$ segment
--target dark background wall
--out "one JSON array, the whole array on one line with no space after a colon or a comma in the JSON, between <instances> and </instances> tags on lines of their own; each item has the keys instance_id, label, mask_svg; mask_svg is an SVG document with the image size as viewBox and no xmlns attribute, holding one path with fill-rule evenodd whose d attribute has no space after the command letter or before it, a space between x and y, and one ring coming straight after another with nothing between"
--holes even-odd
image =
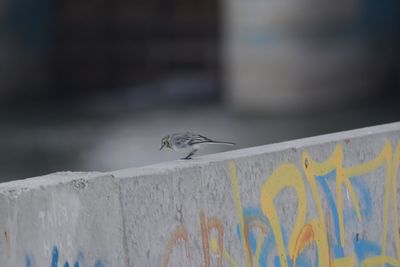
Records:
<instances>
[{"instance_id":1,"label":"dark background wall","mask_svg":"<svg viewBox=\"0 0 400 267\"><path fill-rule=\"evenodd\" d=\"M212 97L219 97L221 86L221 61L224 49L221 42L226 28L224 17L234 13L226 1L160 0L139 1L117 0L85 0L57 1L41 0L33 2L26 0L2 0L0 6L0 96L22 96L18 92L35 95L41 92L57 94L73 94L77 93L131 88L141 84L176 76L183 77L190 76L204 82L204 89L197 89ZM347 29L342 27L342 33L331 32L337 28L334 24L325 26L315 25L315 29L322 29L334 36L356 31L368 42L385 53L389 53L393 73L398 71L399 52L387 51L387 42L392 44L391 50L398 50L400 31L399 1L393 0L376 1L370 0L363 0L360 4L359 14L353 20L359 20L358 24L352 23ZM307 13L307 6L305 1L301 12ZM162 89L153 86L154 93ZM319 11L310 9L310 13ZM351 25L358 25L355 29Z\"/></svg>"},{"instance_id":2,"label":"dark background wall","mask_svg":"<svg viewBox=\"0 0 400 267\"><path fill-rule=\"evenodd\" d=\"M214 87L217 83L219 70L218 44L219 34L218 1L207 0L203 1L195 1L167 0L163 1L91 0L54 1L42 0L33 2L25 0L3 0L0 16L1 23L0 48L3 57L8 57L8 61L0 63L3 74L0 78L0 82L3 86L0 92L3 96L20 92L31 93L32 88L39 92L66 93L71 94L75 92L123 89L145 82L150 82L173 75L194 75L210 82Z\"/></svg>"},{"instance_id":3,"label":"dark background wall","mask_svg":"<svg viewBox=\"0 0 400 267\"><path fill-rule=\"evenodd\" d=\"M61 1L57 4L56 11L57 16L56 23L58 28L55 34L55 62L57 69L56 75L60 82L68 88L93 90L109 88L127 87L137 83L156 79L175 72L191 72L202 73L216 77L217 73L218 56L217 52L218 30L218 10L217 1L208 0L204 1L181 1L177 0L155 1L129 1L125 0L109 1L104 0L96 1L74 1Z\"/></svg>"}]
</instances>

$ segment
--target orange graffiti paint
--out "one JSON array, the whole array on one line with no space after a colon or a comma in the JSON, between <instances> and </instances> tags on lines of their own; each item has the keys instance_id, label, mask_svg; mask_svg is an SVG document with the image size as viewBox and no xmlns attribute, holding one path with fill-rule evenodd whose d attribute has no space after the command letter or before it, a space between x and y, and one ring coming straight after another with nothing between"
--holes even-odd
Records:
<instances>
[{"instance_id":1,"label":"orange graffiti paint","mask_svg":"<svg viewBox=\"0 0 400 267\"><path fill-rule=\"evenodd\" d=\"M172 234L167 246L166 252L164 256L163 263L162 267L167 267L169 263L169 259L171 254L172 254L174 248L177 244L179 241L183 241L185 246L186 257L190 260L189 250L188 245L188 233L185 227L183 226L179 226Z\"/></svg>"},{"instance_id":2,"label":"orange graffiti paint","mask_svg":"<svg viewBox=\"0 0 400 267\"><path fill-rule=\"evenodd\" d=\"M216 217L212 217L207 220L203 210L200 210L200 220L201 236L203 248L204 264L205 267L210 267L211 263L210 256L210 242L212 242L212 251L215 252L218 250L218 257L217 266L222 267L223 253L224 250L223 243L224 228L222 224ZM214 229L217 231L217 241L215 246L214 241L216 239L210 239L211 234Z\"/></svg>"},{"instance_id":3,"label":"orange graffiti paint","mask_svg":"<svg viewBox=\"0 0 400 267\"><path fill-rule=\"evenodd\" d=\"M294 254L292 255L293 267L295 267L297 258L302 251L307 248L312 246L314 241L314 232L312 226L313 225L307 224L301 229L296 241L295 246Z\"/></svg>"}]
</instances>

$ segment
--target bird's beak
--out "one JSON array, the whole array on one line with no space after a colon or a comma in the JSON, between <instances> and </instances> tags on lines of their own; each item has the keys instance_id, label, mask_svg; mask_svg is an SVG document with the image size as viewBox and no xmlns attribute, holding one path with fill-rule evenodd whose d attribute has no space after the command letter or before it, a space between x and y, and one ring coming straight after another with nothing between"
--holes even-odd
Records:
<instances>
[{"instance_id":1,"label":"bird's beak","mask_svg":"<svg viewBox=\"0 0 400 267\"><path fill-rule=\"evenodd\" d=\"M165 145L166 144L162 144L162 145L159 150L161 151Z\"/></svg>"}]
</instances>

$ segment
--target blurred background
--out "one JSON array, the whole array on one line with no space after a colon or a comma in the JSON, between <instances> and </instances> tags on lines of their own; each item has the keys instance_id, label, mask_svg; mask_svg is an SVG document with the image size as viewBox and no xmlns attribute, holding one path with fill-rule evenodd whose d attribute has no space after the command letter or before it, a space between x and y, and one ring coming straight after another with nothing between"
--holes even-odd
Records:
<instances>
[{"instance_id":1,"label":"blurred background","mask_svg":"<svg viewBox=\"0 0 400 267\"><path fill-rule=\"evenodd\" d=\"M138 166L176 159L184 156L167 151L158 151L161 137L171 132L191 130L215 139L237 142L237 149L400 120L400 2L396 0L344 0L332 1L310 0L287 1L277 0L153 0L139 1L117 0L36 0L0 0L0 181L24 178L65 170L80 171L94 170L105 171ZM203 154L221 151L227 147L215 147L202 152Z\"/></svg>"}]
</instances>

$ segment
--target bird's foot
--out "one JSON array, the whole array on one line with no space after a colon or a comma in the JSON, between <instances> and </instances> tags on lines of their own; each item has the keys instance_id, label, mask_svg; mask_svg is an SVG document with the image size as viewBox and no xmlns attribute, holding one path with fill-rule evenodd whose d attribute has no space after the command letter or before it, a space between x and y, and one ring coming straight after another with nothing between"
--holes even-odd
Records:
<instances>
[{"instance_id":1,"label":"bird's foot","mask_svg":"<svg viewBox=\"0 0 400 267\"><path fill-rule=\"evenodd\" d=\"M196 149L192 151L184 158L181 159L183 160L187 160L192 159L192 157L197 151L197 149Z\"/></svg>"}]
</instances>

